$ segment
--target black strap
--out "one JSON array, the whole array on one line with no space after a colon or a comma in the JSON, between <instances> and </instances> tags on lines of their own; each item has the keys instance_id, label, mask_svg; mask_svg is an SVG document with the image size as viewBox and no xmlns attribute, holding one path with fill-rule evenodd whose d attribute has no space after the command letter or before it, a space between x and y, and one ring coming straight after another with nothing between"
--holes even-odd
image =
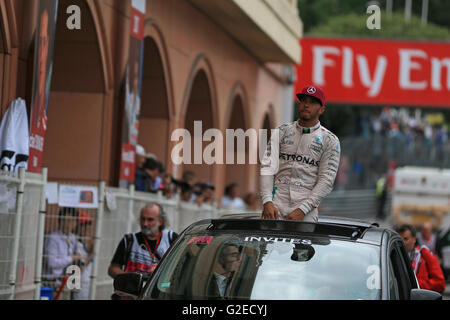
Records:
<instances>
[{"instance_id":1,"label":"black strap","mask_svg":"<svg viewBox=\"0 0 450 320\"><path fill-rule=\"evenodd\" d=\"M124 254L125 252L124 260L125 268L127 264L130 256L133 242L133 234L129 233L131 234L126 234L124 238L125 242L125 247Z\"/></svg>"}]
</instances>

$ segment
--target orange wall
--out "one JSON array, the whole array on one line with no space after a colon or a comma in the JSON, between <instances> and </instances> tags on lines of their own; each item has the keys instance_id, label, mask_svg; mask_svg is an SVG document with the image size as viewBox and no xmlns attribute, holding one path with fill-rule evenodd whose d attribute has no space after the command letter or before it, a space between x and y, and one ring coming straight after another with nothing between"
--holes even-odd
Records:
<instances>
[{"instance_id":1,"label":"orange wall","mask_svg":"<svg viewBox=\"0 0 450 320\"><path fill-rule=\"evenodd\" d=\"M203 131L212 126L224 132L229 125L227 118L234 98L233 88L239 83L244 93L242 100L242 111L234 117L245 120L245 127L259 129L266 113L270 113L272 125L279 125L284 85L279 78L262 63L254 58L245 48L230 37L227 32L198 10L187 1L179 0L153 0L147 2L147 14L146 35L154 40L152 55L146 55L143 94L143 100L139 142L145 147L147 152L154 152L165 164L169 173L174 170L170 160L170 130L200 119L205 121ZM49 121L46 139L44 164L49 167L49 180L63 181L94 182L104 179L108 185L116 184L119 162L123 100L122 89L128 50L131 0L90 0L79 2L82 6L82 31L67 31L65 27L65 9L72 1L60 0L60 16L56 38L52 90L49 103ZM32 78L24 70L29 70L31 55L30 50L35 28L36 2L27 0L0 0L1 8L10 11L8 25L15 24L15 28L9 28L8 39L15 39L8 62L0 63L1 79L14 79L8 82L9 87L0 92L1 110L3 115L6 104L18 95L25 97L30 96ZM193 169L198 172L199 177L213 181L217 187L216 195L221 195L226 182L235 179L255 191L257 172L255 166L230 170L224 166L187 166L183 169ZM205 82L192 93L194 81L200 70L205 74ZM269 112L269 105L275 105L274 112Z\"/></svg>"}]
</instances>

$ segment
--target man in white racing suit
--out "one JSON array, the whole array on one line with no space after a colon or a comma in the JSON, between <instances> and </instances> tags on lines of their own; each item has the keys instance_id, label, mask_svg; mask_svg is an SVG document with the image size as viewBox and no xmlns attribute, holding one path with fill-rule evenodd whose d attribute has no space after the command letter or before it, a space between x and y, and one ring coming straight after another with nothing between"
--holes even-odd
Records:
<instances>
[{"instance_id":1,"label":"man in white racing suit","mask_svg":"<svg viewBox=\"0 0 450 320\"><path fill-rule=\"evenodd\" d=\"M318 208L323 198L331 192L338 169L340 158L340 142L336 136L320 124L319 117L325 110L325 95L322 89L316 86L306 86L297 96L299 100L299 121L281 125L272 134L271 139L261 163L260 190L262 201L264 206L262 218L270 219L302 220L312 222L318 222Z\"/></svg>"}]
</instances>

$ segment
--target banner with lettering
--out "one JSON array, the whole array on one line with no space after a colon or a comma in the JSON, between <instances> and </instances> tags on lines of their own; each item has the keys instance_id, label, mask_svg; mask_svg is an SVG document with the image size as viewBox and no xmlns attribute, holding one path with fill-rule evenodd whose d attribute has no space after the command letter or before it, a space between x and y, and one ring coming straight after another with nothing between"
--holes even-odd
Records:
<instances>
[{"instance_id":1,"label":"banner with lettering","mask_svg":"<svg viewBox=\"0 0 450 320\"><path fill-rule=\"evenodd\" d=\"M302 49L302 56L301 63L297 68L297 75L296 92L300 91L305 86L312 84L322 87L326 94L327 102L409 106L438 107L450 107L450 43L440 42L348 39L320 38L304 37L300 42Z\"/></svg>"},{"instance_id":2,"label":"banner with lettering","mask_svg":"<svg viewBox=\"0 0 450 320\"><path fill-rule=\"evenodd\" d=\"M143 54L144 46L144 33L146 4L145 0L132 0L131 22L131 26L129 48L129 55L126 69L125 90L125 113L123 127L121 155L120 180L120 185L125 186L126 182L134 182L135 178L135 168L136 146L138 138L139 128L139 121L141 93L142 79Z\"/></svg>"},{"instance_id":3,"label":"banner with lettering","mask_svg":"<svg viewBox=\"0 0 450 320\"><path fill-rule=\"evenodd\" d=\"M30 128L28 171L40 173L43 159L45 136L47 129L48 101L50 90L52 71L54 42L57 14L58 1L50 0L40 0L39 5L35 43L34 71L33 76L33 87L31 105Z\"/></svg>"}]
</instances>

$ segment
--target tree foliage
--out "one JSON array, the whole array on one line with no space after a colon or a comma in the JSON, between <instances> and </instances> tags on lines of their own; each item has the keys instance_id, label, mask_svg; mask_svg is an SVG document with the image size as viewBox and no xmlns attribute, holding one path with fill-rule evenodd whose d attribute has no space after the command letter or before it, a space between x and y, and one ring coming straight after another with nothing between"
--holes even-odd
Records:
<instances>
[{"instance_id":1,"label":"tree foliage","mask_svg":"<svg viewBox=\"0 0 450 320\"><path fill-rule=\"evenodd\" d=\"M405 21L403 15L399 13L394 13L389 17L383 13L381 15L381 29L368 29L366 24L369 14L364 15L352 13L335 17L328 20L327 23L312 28L308 34L310 36L343 36L350 37L402 39L421 40L443 40L450 41L450 30L444 27L429 23L423 27L420 18L413 16L409 22Z\"/></svg>"},{"instance_id":2,"label":"tree foliage","mask_svg":"<svg viewBox=\"0 0 450 320\"><path fill-rule=\"evenodd\" d=\"M353 13L362 16L366 14L367 6L371 3L378 3L383 13L386 13L386 0L371 1L367 0L298 0L299 14L303 22L305 35L308 35L311 30L320 25L327 24L329 20L342 15L347 15ZM428 22L434 24L438 25L448 30L450 27L450 0L429 0L428 13ZM392 0L394 13L397 13L397 17L402 17L398 20L403 20L405 0ZM422 1L412 1L412 14L419 18L422 13ZM421 31L418 27L417 31ZM422 25L419 22L418 26Z\"/></svg>"}]
</instances>

